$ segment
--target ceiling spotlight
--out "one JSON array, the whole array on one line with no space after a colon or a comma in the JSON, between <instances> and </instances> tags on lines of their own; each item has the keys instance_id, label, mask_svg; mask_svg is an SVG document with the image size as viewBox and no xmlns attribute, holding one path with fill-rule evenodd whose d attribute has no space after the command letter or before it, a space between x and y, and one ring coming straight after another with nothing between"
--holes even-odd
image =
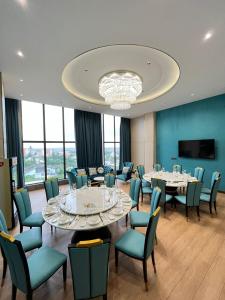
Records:
<instances>
[{"instance_id":1,"label":"ceiling spotlight","mask_svg":"<svg viewBox=\"0 0 225 300\"><path fill-rule=\"evenodd\" d=\"M20 97L23 97L23 94L20 94Z\"/></svg>"},{"instance_id":2,"label":"ceiling spotlight","mask_svg":"<svg viewBox=\"0 0 225 300\"><path fill-rule=\"evenodd\" d=\"M22 51L20 50L18 50L17 53L18 56L22 58L24 57L24 55Z\"/></svg>"},{"instance_id":3,"label":"ceiling spotlight","mask_svg":"<svg viewBox=\"0 0 225 300\"><path fill-rule=\"evenodd\" d=\"M213 33L212 31L208 31L204 36L204 39L202 40L206 41L210 39L212 37Z\"/></svg>"},{"instance_id":4,"label":"ceiling spotlight","mask_svg":"<svg viewBox=\"0 0 225 300\"><path fill-rule=\"evenodd\" d=\"M21 79L20 78L20 82L23 82L25 80Z\"/></svg>"},{"instance_id":5,"label":"ceiling spotlight","mask_svg":"<svg viewBox=\"0 0 225 300\"><path fill-rule=\"evenodd\" d=\"M149 61L147 61L147 64L150 65L152 63Z\"/></svg>"}]
</instances>

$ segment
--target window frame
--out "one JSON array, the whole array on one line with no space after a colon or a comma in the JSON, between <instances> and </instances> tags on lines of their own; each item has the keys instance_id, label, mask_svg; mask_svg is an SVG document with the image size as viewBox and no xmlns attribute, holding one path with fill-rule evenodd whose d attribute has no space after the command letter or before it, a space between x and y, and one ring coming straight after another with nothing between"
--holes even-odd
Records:
<instances>
[{"instance_id":1,"label":"window frame","mask_svg":"<svg viewBox=\"0 0 225 300\"><path fill-rule=\"evenodd\" d=\"M113 120L114 136L114 141L109 141L105 142L105 114L102 114L102 136L103 144L102 142L103 150L103 161L105 166L105 144L113 144L114 146L114 163L113 168L116 172L117 169L116 164L116 145L119 145L119 149L120 147L120 142L116 141L116 131L115 118L120 116L117 116L113 115ZM120 119L121 121L121 116Z\"/></svg>"},{"instance_id":2,"label":"window frame","mask_svg":"<svg viewBox=\"0 0 225 300\"><path fill-rule=\"evenodd\" d=\"M22 146L24 150L24 145L26 143L34 144L32 143L41 143L43 144L44 154L44 169L45 175L44 177L46 181L48 177L47 170L47 155L46 157L47 151L47 144L51 144L49 143L56 144L62 144L63 152L63 163L64 173L63 171L64 176L63 178L59 178L59 180L65 180L66 178L66 144L75 144L75 152L76 150L76 136L74 141L65 141L65 122L64 107L59 106L62 110L62 126L63 136L62 134L63 140L61 141L56 141L46 140L46 129L45 110L45 104L42 104L43 122L43 140L34 140L32 141L28 140L24 140L22 134ZM25 185L35 185L41 183L42 181L38 182L32 183L26 183L25 181ZM22 129L23 127L23 114L21 119L22 123ZM24 151L23 152L23 162L24 160ZM73 167L76 167L75 163ZM23 109L22 111L21 115L23 113Z\"/></svg>"}]
</instances>

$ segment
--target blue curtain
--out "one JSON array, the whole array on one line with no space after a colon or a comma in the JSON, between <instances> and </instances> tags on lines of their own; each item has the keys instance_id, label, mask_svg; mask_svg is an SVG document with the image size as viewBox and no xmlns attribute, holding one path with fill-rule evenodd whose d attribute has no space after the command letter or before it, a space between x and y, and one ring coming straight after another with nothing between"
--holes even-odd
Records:
<instances>
[{"instance_id":1,"label":"blue curtain","mask_svg":"<svg viewBox=\"0 0 225 300\"><path fill-rule=\"evenodd\" d=\"M131 160L131 132L130 123L130 119L125 118L121 118L120 131L120 169L122 166L124 161L125 162L130 162Z\"/></svg>"},{"instance_id":2,"label":"blue curtain","mask_svg":"<svg viewBox=\"0 0 225 300\"><path fill-rule=\"evenodd\" d=\"M101 118L101 114L77 110L75 110L75 128L76 136L77 158L77 162L78 168L82 168L95 167L101 166L103 164L102 159L102 141Z\"/></svg>"},{"instance_id":3,"label":"blue curtain","mask_svg":"<svg viewBox=\"0 0 225 300\"><path fill-rule=\"evenodd\" d=\"M13 157L17 157L17 183L18 187L23 187L24 185L24 172L23 165L22 144L22 140L21 117L21 101L13 99L6 98L5 101L6 124L7 144L7 154L8 158Z\"/></svg>"}]
</instances>

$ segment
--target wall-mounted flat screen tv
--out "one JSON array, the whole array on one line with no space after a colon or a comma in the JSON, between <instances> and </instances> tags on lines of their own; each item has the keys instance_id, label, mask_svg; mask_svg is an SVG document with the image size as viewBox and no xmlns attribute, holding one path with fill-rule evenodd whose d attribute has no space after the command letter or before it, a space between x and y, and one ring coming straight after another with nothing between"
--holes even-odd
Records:
<instances>
[{"instance_id":1,"label":"wall-mounted flat screen tv","mask_svg":"<svg viewBox=\"0 0 225 300\"><path fill-rule=\"evenodd\" d=\"M210 159L215 159L215 140L213 139L204 139L200 140L182 140L178 141L178 147L179 157L191 158Z\"/></svg>"}]
</instances>

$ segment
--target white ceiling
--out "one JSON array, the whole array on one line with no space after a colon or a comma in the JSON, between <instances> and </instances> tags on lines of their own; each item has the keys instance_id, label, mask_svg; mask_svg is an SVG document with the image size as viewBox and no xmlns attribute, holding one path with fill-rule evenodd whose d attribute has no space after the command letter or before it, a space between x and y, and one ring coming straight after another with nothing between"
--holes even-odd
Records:
<instances>
[{"instance_id":1,"label":"white ceiling","mask_svg":"<svg viewBox=\"0 0 225 300\"><path fill-rule=\"evenodd\" d=\"M151 111L156 111L216 95L225 93L225 0L219 0L168 0L78 0L0 0L0 70L3 74L5 93L7 97L21 99L20 94L27 100L59 105L87 110L109 113L131 117L135 117ZM62 72L66 64L73 58L91 49L113 44L135 44L147 46L159 49L169 54L178 62L181 74L178 82L172 90L155 100L133 106L130 110L119 113L104 106L89 104L70 95L64 88L61 80ZM212 37L204 42L204 36L209 30L213 33ZM16 50L23 50L24 58L16 56Z\"/></svg>"}]
</instances>

